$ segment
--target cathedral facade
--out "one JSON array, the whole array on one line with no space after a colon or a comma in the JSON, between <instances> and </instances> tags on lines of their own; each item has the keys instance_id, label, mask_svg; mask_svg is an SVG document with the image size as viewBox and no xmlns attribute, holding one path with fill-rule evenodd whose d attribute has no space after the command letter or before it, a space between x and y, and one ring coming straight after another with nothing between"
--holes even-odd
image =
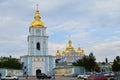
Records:
<instances>
[{"instance_id":1,"label":"cathedral facade","mask_svg":"<svg viewBox=\"0 0 120 80\"><path fill-rule=\"evenodd\" d=\"M85 51L79 47L77 48L79 49L75 50L72 44L72 41L70 40L69 39L68 44L65 50L61 51L63 52L61 54L59 50L57 50L56 54L56 58L55 62L56 60L56 65L54 69L54 71L56 75L60 75L64 76L62 75L67 76L74 76L78 74L83 74L85 71L84 67L77 67L72 65L72 63L78 61L76 60L83 59L81 58L85 55Z\"/></svg>"},{"instance_id":2,"label":"cathedral facade","mask_svg":"<svg viewBox=\"0 0 120 80\"><path fill-rule=\"evenodd\" d=\"M38 70L42 72L43 73L47 73L45 74L52 72L52 71L55 66L55 60L54 58L56 57L49 55L48 54L48 36L46 34L46 26L45 28L43 21L42 23L41 18L38 8L37 9L34 17L34 21L32 22L30 27L29 28L30 35L29 33L28 38L28 55L21 56L21 60L23 63L23 75L35 76L36 75L36 71L38 71Z\"/></svg>"},{"instance_id":3,"label":"cathedral facade","mask_svg":"<svg viewBox=\"0 0 120 80\"><path fill-rule=\"evenodd\" d=\"M85 55L85 51L79 47L77 48L79 49L75 50L72 44L72 42L71 40L68 41L68 45L65 50L61 51L63 52L61 54L59 50L57 50L56 54L57 60L58 58L58 63L67 62L68 63L72 63L80 59L83 59L81 58Z\"/></svg>"}]
</instances>

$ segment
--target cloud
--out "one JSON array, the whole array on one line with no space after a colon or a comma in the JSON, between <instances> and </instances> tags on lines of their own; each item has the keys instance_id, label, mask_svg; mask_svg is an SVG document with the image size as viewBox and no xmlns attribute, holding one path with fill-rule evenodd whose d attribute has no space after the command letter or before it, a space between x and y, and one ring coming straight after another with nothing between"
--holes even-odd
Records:
<instances>
[{"instance_id":1,"label":"cloud","mask_svg":"<svg viewBox=\"0 0 120 80\"><path fill-rule=\"evenodd\" d=\"M13 37L15 36L8 36L10 37L5 37L2 39L1 37L0 42L0 47L1 45L0 52L3 53L9 53L7 54L12 53L17 53L21 52L24 53L22 52L26 53L23 51L27 51L27 41L25 41L26 39L26 37L24 36L15 37L17 36ZM1 54L0 53L0 55L1 55Z\"/></svg>"},{"instance_id":2,"label":"cloud","mask_svg":"<svg viewBox=\"0 0 120 80\"><path fill-rule=\"evenodd\" d=\"M97 57L97 58L99 61L104 59L106 57L111 61L117 56L119 55L120 49L120 41L116 41L112 42L104 43L97 45L93 46L92 48L94 53Z\"/></svg>"},{"instance_id":3,"label":"cloud","mask_svg":"<svg viewBox=\"0 0 120 80\"><path fill-rule=\"evenodd\" d=\"M49 49L48 50L50 55L54 55L55 56L56 55L56 51L59 50L60 50L60 51L62 54L61 50L62 51L65 49L66 45L65 43L60 43L62 44L57 43L53 43L49 42L48 45Z\"/></svg>"},{"instance_id":4,"label":"cloud","mask_svg":"<svg viewBox=\"0 0 120 80\"><path fill-rule=\"evenodd\" d=\"M120 33L120 30L116 30L115 33Z\"/></svg>"},{"instance_id":5,"label":"cloud","mask_svg":"<svg viewBox=\"0 0 120 80\"><path fill-rule=\"evenodd\" d=\"M50 33L55 34L56 32L65 31L63 32L73 33L82 31L84 28L88 27L89 24L83 24L79 21L75 22L77 21L75 21L70 20L66 22L61 24L56 25L51 28L48 28L48 35Z\"/></svg>"},{"instance_id":6,"label":"cloud","mask_svg":"<svg viewBox=\"0 0 120 80\"><path fill-rule=\"evenodd\" d=\"M1 9L0 18L0 47L1 47L0 51L0 55L12 54L16 54L20 55L23 53L27 54L27 36L29 33L29 28L30 24L33 20L35 12L36 6L36 4L39 4L39 8L42 19L42 21L46 24L47 30L47 34L50 36L49 41L49 54L51 54L55 55L57 49L61 50L66 47L66 44L67 40L71 38L73 42L75 47L79 44L81 45L79 46L86 50L86 54L89 54L90 52L95 50L95 54L98 59L102 61L104 56L108 56L108 52L110 54L109 57L112 61L113 57L112 56L113 54L111 53L115 52L114 56L118 55L119 49L118 41L120 40L119 30L120 30L119 26L120 26L119 21L120 23L120 4L119 6L120 2L119 0L71 0L59 0L61 1L53 0L18 0L20 1L12 0L0 0L0 11ZM67 36L72 36L70 37Z\"/></svg>"}]
</instances>

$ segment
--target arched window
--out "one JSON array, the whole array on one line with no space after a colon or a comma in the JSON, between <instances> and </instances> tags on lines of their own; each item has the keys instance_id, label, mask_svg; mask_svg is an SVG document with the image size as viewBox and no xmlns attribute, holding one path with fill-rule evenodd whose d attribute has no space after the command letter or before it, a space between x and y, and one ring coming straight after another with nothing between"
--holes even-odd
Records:
<instances>
[{"instance_id":1,"label":"arched window","mask_svg":"<svg viewBox=\"0 0 120 80\"><path fill-rule=\"evenodd\" d=\"M40 43L38 41L36 46L37 50L40 50Z\"/></svg>"}]
</instances>

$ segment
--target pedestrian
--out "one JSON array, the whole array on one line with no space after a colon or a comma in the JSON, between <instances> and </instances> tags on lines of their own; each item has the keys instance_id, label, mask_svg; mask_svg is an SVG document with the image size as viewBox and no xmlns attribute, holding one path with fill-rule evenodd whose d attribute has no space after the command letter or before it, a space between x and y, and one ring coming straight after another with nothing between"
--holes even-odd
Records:
<instances>
[{"instance_id":1,"label":"pedestrian","mask_svg":"<svg viewBox=\"0 0 120 80\"><path fill-rule=\"evenodd\" d=\"M28 79L28 75L26 75L26 79Z\"/></svg>"},{"instance_id":2,"label":"pedestrian","mask_svg":"<svg viewBox=\"0 0 120 80\"><path fill-rule=\"evenodd\" d=\"M55 73L53 73L51 80L55 80Z\"/></svg>"}]
</instances>

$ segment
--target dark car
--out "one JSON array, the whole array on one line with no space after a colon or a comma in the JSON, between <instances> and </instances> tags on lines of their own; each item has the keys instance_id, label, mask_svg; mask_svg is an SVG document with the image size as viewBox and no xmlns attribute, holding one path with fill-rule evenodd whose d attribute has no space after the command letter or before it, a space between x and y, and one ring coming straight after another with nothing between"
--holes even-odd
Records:
<instances>
[{"instance_id":1,"label":"dark car","mask_svg":"<svg viewBox=\"0 0 120 80\"><path fill-rule=\"evenodd\" d=\"M51 79L51 76L49 76L44 73L40 73L38 76L37 74L37 78L40 79Z\"/></svg>"},{"instance_id":2,"label":"dark car","mask_svg":"<svg viewBox=\"0 0 120 80\"><path fill-rule=\"evenodd\" d=\"M104 75L100 73L95 73L97 74L94 74L87 79L90 80L108 80L108 78L106 77L104 77Z\"/></svg>"}]
</instances>

